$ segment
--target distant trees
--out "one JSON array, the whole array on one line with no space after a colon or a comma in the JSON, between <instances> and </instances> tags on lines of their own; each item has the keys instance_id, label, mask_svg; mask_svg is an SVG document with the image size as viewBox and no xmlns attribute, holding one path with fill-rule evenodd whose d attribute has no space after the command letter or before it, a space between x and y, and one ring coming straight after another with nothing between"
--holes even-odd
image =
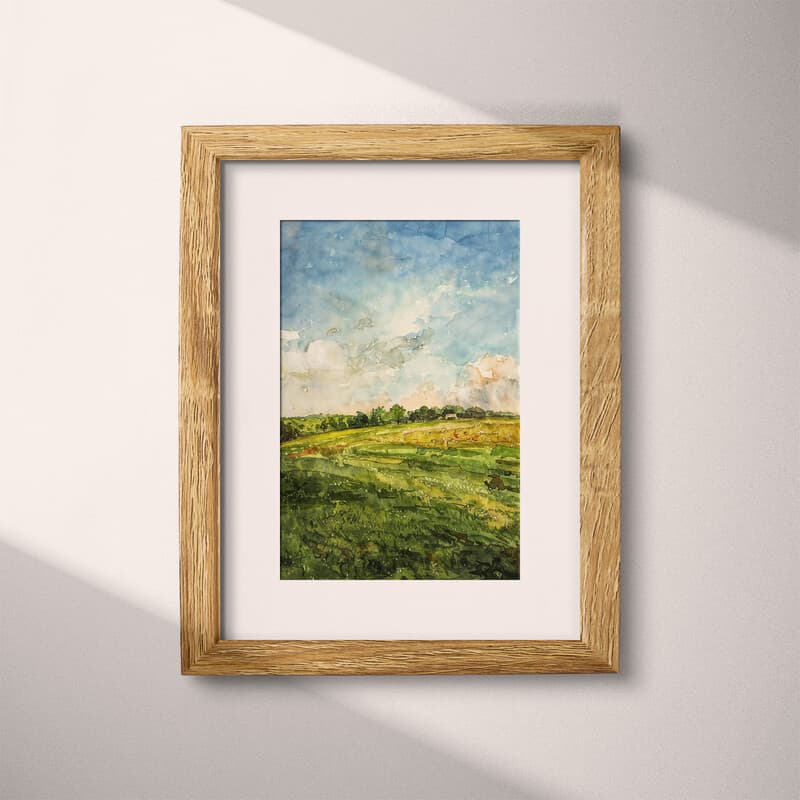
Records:
<instances>
[{"instance_id":1,"label":"distant trees","mask_svg":"<svg viewBox=\"0 0 800 800\"><path fill-rule=\"evenodd\" d=\"M421 406L419 409L413 410L408 413L408 418L410 422L417 422L426 420L424 414L429 410L427 406Z\"/></svg>"},{"instance_id":2,"label":"distant trees","mask_svg":"<svg viewBox=\"0 0 800 800\"><path fill-rule=\"evenodd\" d=\"M327 415L319 420L319 430L323 432L331 430L342 430L349 427L349 418L345 415Z\"/></svg>"},{"instance_id":3,"label":"distant trees","mask_svg":"<svg viewBox=\"0 0 800 800\"><path fill-rule=\"evenodd\" d=\"M408 419L412 422L416 422L431 421L442 418L442 409L435 407L429 407L424 405L416 409L408 412Z\"/></svg>"},{"instance_id":4,"label":"distant trees","mask_svg":"<svg viewBox=\"0 0 800 800\"><path fill-rule=\"evenodd\" d=\"M285 442L301 437L315 434L348 429L356 429L408 422L414 423L453 419L482 419L488 417L513 417L517 415L509 412L488 411L478 406L471 406L465 409L457 404L449 404L442 407L429 407L425 405L410 410L395 402L388 410L383 406L374 407L368 414L360 410L352 415L336 414L286 418L280 419L280 441Z\"/></svg>"},{"instance_id":5,"label":"distant trees","mask_svg":"<svg viewBox=\"0 0 800 800\"><path fill-rule=\"evenodd\" d=\"M355 415L348 420L348 427L353 428L362 428L370 426L370 419L368 415L361 411L357 411Z\"/></svg>"},{"instance_id":6,"label":"distant trees","mask_svg":"<svg viewBox=\"0 0 800 800\"><path fill-rule=\"evenodd\" d=\"M283 442L289 441L296 438L300 435L300 430L298 425L291 420L280 419L280 441Z\"/></svg>"},{"instance_id":7,"label":"distant trees","mask_svg":"<svg viewBox=\"0 0 800 800\"><path fill-rule=\"evenodd\" d=\"M387 419L387 412L383 406L379 406L372 409L369 416L369 422L370 426L379 426L385 424Z\"/></svg>"},{"instance_id":8,"label":"distant trees","mask_svg":"<svg viewBox=\"0 0 800 800\"><path fill-rule=\"evenodd\" d=\"M406 409L402 406L398 404L394 404L389 411L389 417L392 422L399 424L406 419Z\"/></svg>"}]
</instances>

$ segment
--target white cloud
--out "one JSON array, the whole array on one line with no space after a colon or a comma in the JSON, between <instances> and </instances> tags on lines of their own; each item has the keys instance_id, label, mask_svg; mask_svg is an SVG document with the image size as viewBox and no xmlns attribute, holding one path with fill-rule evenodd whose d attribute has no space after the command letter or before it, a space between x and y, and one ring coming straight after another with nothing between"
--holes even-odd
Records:
<instances>
[{"instance_id":1,"label":"white cloud","mask_svg":"<svg viewBox=\"0 0 800 800\"><path fill-rule=\"evenodd\" d=\"M311 342L305 354L307 362L308 370L327 372L343 370L347 367L347 358L343 349L335 342L328 340L316 340Z\"/></svg>"},{"instance_id":2,"label":"white cloud","mask_svg":"<svg viewBox=\"0 0 800 800\"><path fill-rule=\"evenodd\" d=\"M436 344L436 331L460 313L455 282L444 281L426 291L421 285L394 284L391 291L358 311L358 321L336 325L336 338L320 337L307 344L299 330L281 330L282 348L281 376L283 413L290 416L320 413L353 413L357 410L369 411L372 407L399 402L407 408L416 408L422 405L437 406L452 403L467 407L475 405L494 410L519 411L518 364L511 355L488 354L474 362L461 366L429 349L431 336ZM493 289L466 290L477 296L493 293Z\"/></svg>"},{"instance_id":3,"label":"white cloud","mask_svg":"<svg viewBox=\"0 0 800 800\"><path fill-rule=\"evenodd\" d=\"M519 364L511 355L487 355L466 366L464 384L456 390L462 406L476 405L489 409L519 413Z\"/></svg>"},{"instance_id":4,"label":"white cloud","mask_svg":"<svg viewBox=\"0 0 800 800\"><path fill-rule=\"evenodd\" d=\"M407 408L456 404L466 407L475 406L498 411L519 412L519 369L517 361L510 355L486 355L459 370L454 364L424 351L412 353L408 360L395 366L384 364L372 365L365 370L362 363L349 357L345 349L335 342L327 340L314 340L305 351L297 348L289 349L282 354L282 389L283 413L290 416L320 413L353 413L357 410L369 411L372 407L399 402Z\"/></svg>"},{"instance_id":5,"label":"white cloud","mask_svg":"<svg viewBox=\"0 0 800 800\"><path fill-rule=\"evenodd\" d=\"M386 333L392 337L399 337L419 331L431 314L431 300L421 297L409 302L399 304L395 313L387 318L383 327Z\"/></svg>"}]
</instances>

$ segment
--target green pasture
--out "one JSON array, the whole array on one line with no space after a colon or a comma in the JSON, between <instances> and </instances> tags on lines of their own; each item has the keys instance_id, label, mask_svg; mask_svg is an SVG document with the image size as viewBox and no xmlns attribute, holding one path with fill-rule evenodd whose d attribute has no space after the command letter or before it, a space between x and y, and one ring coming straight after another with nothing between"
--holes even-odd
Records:
<instances>
[{"instance_id":1,"label":"green pasture","mask_svg":"<svg viewBox=\"0 0 800 800\"><path fill-rule=\"evenodd\" d=\"M517 418L447 420L336 431L298 438L281 444L281 576L285 579L517 579L519 575L519 422Z\"/></svg>"}]
</instances>

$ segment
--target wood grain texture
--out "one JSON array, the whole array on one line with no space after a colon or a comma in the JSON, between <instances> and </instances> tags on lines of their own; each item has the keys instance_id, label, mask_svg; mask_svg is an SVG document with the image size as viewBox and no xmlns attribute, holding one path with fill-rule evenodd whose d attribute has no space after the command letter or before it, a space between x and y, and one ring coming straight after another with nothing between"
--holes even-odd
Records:
<instances>
[{"instance_id":1,"label":"wood grain texture","mask_svg":"<svg viewBox=\"0 0 800 800\"><path fill-rule=\"evenodd\" d=\"M180 302L180 386L179 441L181 553L180 582L182 663L186 668L219 642L220 477L220 233L219 212L220 162L194 137L184 130L182 141L182 204Z\"/></svg>"},{"instance_id":2,"label":"wood grain texture","mask_svg":"<svg viewBox=\"0 0 800 800\"><path fill-rule=\"evenodd\" d=\"M588 126L516 126L468 125L446 126L433 125L403 126L378 125L328 126L297 125L293 126L219 126L187 128L192 138L214 153L217 158L227 160L576 160L594 147L598 139L608 132L608 127Z\"/></svg>"},{"instance_id":3,"label":"wood grain texture","mask_svg":"<svg viewBox=\"0 0 800 800\"><path fill-rule=\"evenodd\" d=\"M621 384L619 207L619 131L615 127L598 140L594 147L581 158L581 302L580 363L581 407L580 433L581 539L581 619L582 641L617 672L619 655L619 617Z\"/></svg>"},{"instance_id":4,"label":"wood grain texture","mask_svg":"<svg viewBox=\"0 0 800 800\"><path fill-rule=\"evenodd\" d=\"M181 663L184 674L476 674L617 672L619 653L620 455L620 347L619 128L611 126L232 126L183 128L182 141L180 365L180 510ZM581 176L580 485L581 640L569 641L476 640L352 641L220 641L220 166L222 160L438 160L579 160Z\"/></svg>"}]
</instances>

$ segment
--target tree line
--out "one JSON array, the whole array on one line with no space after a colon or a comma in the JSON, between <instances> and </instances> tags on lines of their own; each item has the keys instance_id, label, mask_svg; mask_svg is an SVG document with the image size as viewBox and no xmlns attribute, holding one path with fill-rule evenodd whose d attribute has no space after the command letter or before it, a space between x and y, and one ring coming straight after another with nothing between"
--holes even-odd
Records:
<instances>
[{"instance_id":1,"label":"tree line","mask_svg":"<svg viewBox=\"0 0 800 800\"><path fill-rule=\"evenodd\" d=\"M410 422L423 422L444 419L475 419L490 416L515 416L504 412L492 412L477 406L466 408L456 405L447 405L440 407L424 405L410 411L399 404L394 404L388 410L383 406L374 407L369 413L358 411L352 415L337 414L302 417L280 418L280 441L284 442L303 436L330 431L371 427Z\"/></svg>"}]
</instances>

